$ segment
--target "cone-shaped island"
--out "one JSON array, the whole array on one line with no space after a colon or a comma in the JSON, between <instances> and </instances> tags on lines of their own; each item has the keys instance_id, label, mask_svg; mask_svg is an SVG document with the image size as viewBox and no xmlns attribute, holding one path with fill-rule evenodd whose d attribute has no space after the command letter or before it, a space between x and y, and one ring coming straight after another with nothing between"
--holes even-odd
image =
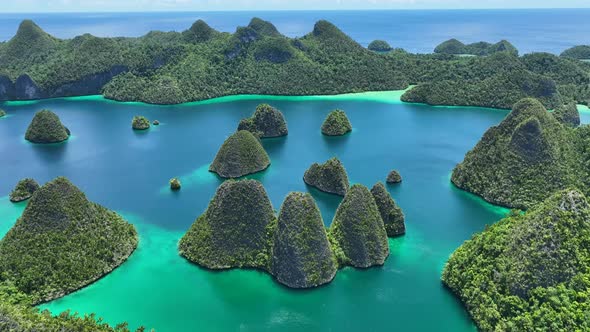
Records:
<instances>
[{"instance_id":1,"label":"cone-shaped island","mask_svg":"<svg viewBox=\"0 0 590 332\"><path fill-rule=\"evenodd\" d=\"M134 116L134 118L132 120L132 129L137 130L146 130L150 128L150 122L146 117L142 116Z\"/></svg>"},{"instance_id":2,"label":"cone-shaped island","mask_svg":"<svg viewBox=\"0 0 590 332\"><path fill-rule=\"evenodd\" d=\"M10 194L10 201L14 202L18 202L26 200L32 197L33 193L40 187L38 183L33 179L29 178L24 179L19 181L16 186Z\"/></svg>"},{"instance_id":3,"label":"cone-shaped island","mask_svg":"<svg viewBox=\"0 0 590 332\"><path fill-rule=\"evenodd\" d=\"M330 159L323 164L313 163L304 175L304 182L309 185L317 188L322 191L339 195L344 197L349 187L349 182L347 173L343 165L339 159L334 157Z\"/></svg>"},{"instance_id":4,"label":"cone-shaped island","mask_svg":"<svg viewBox=\"0 0 590 332\"><path fill-rule=\"evenodd\" d=\"M321 130L324 135L331 136L341 136L346 134L352 131L352 126L349 120L344 111L340 110L334 110L328 114L322 125Z\"/></svg>"},{"instance_id":5,"label":"cone-shaped island","mask_svg":"<svg viewBox=\"0 0 590 332\"><path fill-rule=\"evenodd\" d=\"M281 208L275 233L271 262L271 272L279 282L293 288L306 288L315 287L330 282L335 276L338 266L335 257L332 252L320 211L311 195L307 193L292 192L286 197Z\"/></svg>"},{"instance_id":6,"label":"cone-shaped island","mask_svg":"<svg viewBox=\"0 0 590 332\"><path fill-rule=\"evenodd\" d=\"M69 131L62 123L59 117L51 111L47 110L43 110L36 113L25 134L25 139L34 143L55 143L67 140L70 135Z\"/></svg>"},{"instance_id":7,"label":"cone-shaped island","mask_svg":"<svg viewBox=\"0 0 590 332\"><path fill-rule=\"evenodd\" d=\"M37 190L29 202L21 217L0 242L0 269L3 273L3 277L13 283L19 290L32 296L33 301L37 303L56 299L87 285L107 274L125 261L137 247L138 239L135 228L116 213L89 201L81 191L65 178L60 177L49 182Z\"/></svg>"},{"instance_id":8,"label":"cone-shaped island","mask_svg":"<svg viewBox=\"0 0 590 332\"><path fill-rule=\"evenodd\" d=\"M376 183L371 190L371 192L377 205L381 217L383 221L388 236L393 237L405 234L405 217L401 209L381 182Z\"/></svg>"},{"instance_id":9,"label":"cone-shaped island","mask_svg":"<svg viewBox=\"0 0 590 332\"><path fill-rule=\"evenodd\" d=\"M272 240L272 229L276 224L273 208L264 188L260 182L253 180L245 180L237 181L231 180L223 183L218 189L204 214L197 218L188 231L180 240L179 247L180 254L190 261L211 269L224 269L238 267L246 267L267 269L270 255L270 244Z\"/></svg>"},{"instance_id":10,"label":"cone-shaped island","mask_svg":"<svg viewBox=\"0 0 590 332\"><path fill-rule=\"evenodd\" d=\"M210 166L209 171L214 172L224 178L236 178L261 171L267 168L270 164L270 160L266 152L259 141L251 132L244 130L240 130L226 139L217 154L213 162Z\"/></svg>"},{"instance_id":11,"label":"cone-shaped island","mask_svg":"<svg viewBox=\"0 0 590 332\"><path fill-rule=\"evenodd\" d=\"M556 331L590 331L590 320L583 314L588 306L587 291L590 287L590 247L587 242L590 237L590 207L584 195L577 190L567 189L553 194L546 200L528 210L526 214L514 213L471 238L452 254L443 272L442 280L463 302L481 331L541 331L550 329Z\"/></svg>"},{"instance_id":12,"label":"cone-shaped island","mask_svg":"<svg viewBox=\"0 0 590 332\"><path fill-rule=\"evenodd\" d=\"M330 229L330 234L333 240L334 251L339 261L340 265L349 265L361 268L365 268L377 265L383 265L389 254L389 247L387 234L375 200L367 187L359 184L354 184L349 190L337 210Z\"/></svg>"},{"instance_id":13,"label":"cone-shaped island","mask_svg":"<svg viewBox=\"0 0 590 332\"><path fill-rule=\"evenodd\" d=\"M241 120L238 127L238 130L247 130L260 137L261 138L267 138L285 136L288 134L288 130L286 122L282 113L275 108L267 104L260 104L256 109L256 110L252 117Z\"/></svg>"},{"instance_id":14,"label":"cone-shaped island","mask_svg":"<svg viewBox=\"0 0 590 332\"><path fill-rule=\"evenodd\" d=\"M402 182L402 178L400 174L397 170L393 170L387 175L386 182L390 184L395 184L400 183Z\"/></svg>"},{"instance_id":15,"label":"cone-shaped island","mask_svg":"<svg viewBox=\"0 0 590 332\"><path fill-rule=\"evenodd\" d=\"M542 201L554 192L572 186L584 189L588 187L581 181L581 174L588 174L583 160L588 160L588 153L583 147L585 139L590 133L587 127L572 128L563 125L547 112L541 103L534 99L523 99L514 105L513 110L500 124L489 129L474 149L467 153L463 162L454 169L451 180L456 186L481 196L486 200L496 204L510 207L527 208Z\"/></svg>"}]
</instances>

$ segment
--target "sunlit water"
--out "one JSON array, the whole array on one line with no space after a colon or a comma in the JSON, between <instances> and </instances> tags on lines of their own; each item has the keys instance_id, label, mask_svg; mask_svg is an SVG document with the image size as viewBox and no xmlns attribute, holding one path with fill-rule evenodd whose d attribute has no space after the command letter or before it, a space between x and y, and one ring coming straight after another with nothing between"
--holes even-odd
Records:
<instances>
[{"instance_id":1,"label":"sunlit water","mask_svg":"<svg viewBox=\"0 0 590 332\"><path fill-rule=\"evenodd\" d=\"M174 106L156 106L108 102L99 97L60 99L0 105L11 116L0 120L0 153L3 167L0 173L0 196L7 196L20 177L33 177L42 183L61 175L67 176L93 200L121 213L139 229L140 246L125 264L98 282L66 297L41 306L55 313L68 309L82 313L95 312L110 323L128 321L132 328L141 325L161 331L257 331L261 330L308 331L314 330L353 331L411 330L416 331L473 331L475 327L459 302L440 282L440 273L449 254L473 234L501 218L506 211L483 202L478 198L454 188L449 181L450 172L489 127L501 121L508 111L477 108L435 107L399 103L399 92L329 97L277 97L247 96ZM407 215L407 236L390 240L391 255L383 267L360 270L349 268L342 269L331 284L314 290L296 291L281 286L264 272L240 270L211 272L188 263L177 254L176 243L197 216L203 212L221 180L206 170L220 145L235 129L240 119L250 115L260 102L269 102L283 111L288 122L288 137L262 141L272 160L269 170L251 177L263 181L276 210L289 191L311 191L321 209L325 224L329 226L340 198L310 189L302 181L303 173L311 163L324 161L333 156L341 158L352 182L371 186L385 177L390 169L398 169L404 178L402 185L387 187ZM45 146L26 143L23 135L35 111L45 108L55 111L75 136L66 143ZM327 113L337 107L346 111L354 127L352 134L337 139L321 136L319 128ZM0 199L0 233L6 233L27 203L13 204L5 197ZM131 118L138 113L162 124L142 133L131 131ZM182 191L174 193L167 189L168 179L179 176L183 184Z\"/></svg>"}]
</instances>

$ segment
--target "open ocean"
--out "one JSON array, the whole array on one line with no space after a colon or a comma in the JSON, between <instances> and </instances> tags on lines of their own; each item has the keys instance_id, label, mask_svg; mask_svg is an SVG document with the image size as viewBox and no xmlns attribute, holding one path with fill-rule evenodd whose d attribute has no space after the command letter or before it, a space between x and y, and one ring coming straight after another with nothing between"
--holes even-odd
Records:
<instances>
[{"instance_id":1,"label":"open ocean","mask_svg":"<svg viewBox=\"0 0 590 332\"><path fill-rule=\"evenodd\" d=\"M325 19L335 24L357 41L365 46L375 39L383 39L410 52L430 53L436 45L450 38L456 38L465 42L510 40L523 54L535 51L544 51L558 54L571 46L590 43L590 9L520 9L516 10L393 10L371 11L296 11L180 12L112 13L58 13L46 14L0 13L0 40L8 40L14 35L20 21L27 18L32 19L44 29L56 37L69 38L85 33L90 33L97 36L141 36L151 30L180 31L187 29L196 19L203 19L218 30L232 32L240 25L247 25L250 19L255 16L271 21L284 34L291 37L304 35L312 30L315 22L320 19Z\"/></svg>"}]
</instances>

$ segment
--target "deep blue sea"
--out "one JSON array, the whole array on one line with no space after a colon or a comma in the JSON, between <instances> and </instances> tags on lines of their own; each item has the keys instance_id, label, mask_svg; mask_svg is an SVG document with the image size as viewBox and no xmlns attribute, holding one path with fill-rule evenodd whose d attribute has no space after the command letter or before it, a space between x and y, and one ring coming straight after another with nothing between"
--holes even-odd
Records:
<instances>
[{"instance_id":1,"label":"deep blue sea","mask_svg":"<svg viewBox=\"0 0 590 332\"><path fill-rule=\"evenodd\" d=\"M8 40L13 36L20 21L26 18L32 19L49 33L61 38L69 38L85 33L101 36L140 36L151 30L180 31L187 29L196 19L203 19L218 30L232 32L240 25L246 25L252 17L257 16L274 23L282 33L288 36L301 36L311 31L315 22L321 18L331 21L365 47L374 39L384 39L394 46L403 48L411 52L430 53L437 44L451 38L457 38L465 42L509 40L523 53L538 51L558 53L571 46L590 43L590 9L521 9L517 10L397 10L369 11L317 11L199 12L103 13L0 14L0 40Z\"/></svg>"}]
</instances>

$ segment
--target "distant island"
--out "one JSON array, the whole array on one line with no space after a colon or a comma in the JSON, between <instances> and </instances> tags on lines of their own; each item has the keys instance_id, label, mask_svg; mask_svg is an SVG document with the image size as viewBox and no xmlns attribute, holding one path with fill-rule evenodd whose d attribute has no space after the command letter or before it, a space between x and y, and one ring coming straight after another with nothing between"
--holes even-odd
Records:
<instances>
[{"instance_id":1,"label":"distant island","mask_svg":"<svg viewBox=\"0 0 590 332\"><path fill-rule=\"evenodd\" d=\"M454 39L437 46L434 54L411 54L399 49L393 49L383 41L371 42L371 50L363 47L330 23L323 20L317 22L310 33L300 38L289 38L281 34L272 23L254 17L247 26L240 27L233 33L218 32L200 19L183 32L168 32L152 31L139 38L101 38L86 34L67 40L58 39L46 33L32 21L26 20L21 23L15 37L0 45L0 100L26 100L56 97L102 94L107 98L120 101L138 101L156 104L174 104L236 94L323 95L370 91L399 90L418 85L403 96L403 101L441 105L483 106L509 109L518 100L528 97L537 98L549 109L563 102L587 104L590 99L590 64L577 60L587 58L588 51L583 46L567 51L561 56L544 53L534 53L518 57L518 51L509 42L464 44ZM477 55L470 57L456 56L463 54Z\"/></svg>"}]
</instances>

